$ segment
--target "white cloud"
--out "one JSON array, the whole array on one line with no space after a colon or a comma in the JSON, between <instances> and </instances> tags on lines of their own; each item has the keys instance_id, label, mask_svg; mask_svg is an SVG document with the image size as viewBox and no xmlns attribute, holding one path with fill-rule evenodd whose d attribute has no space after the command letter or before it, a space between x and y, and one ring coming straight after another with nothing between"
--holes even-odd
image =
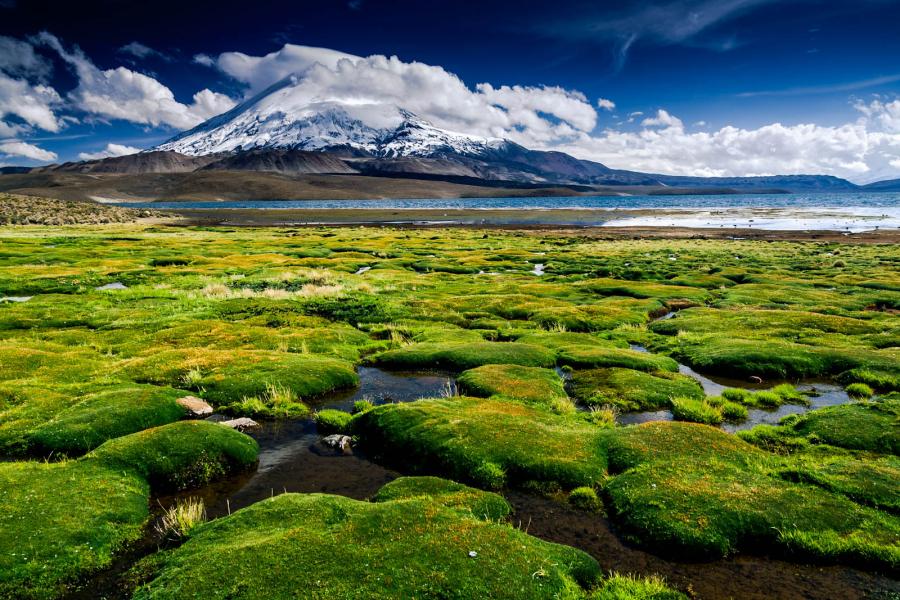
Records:
<instances>
[{"instance_id":1,"label":"white cloud","mask_svg":"<svg viewBox=\"0 0 900 600\"><path fill-rule=\"evenodd\" d=\"M193 62L204 66L211 67L215 66L215 60L211 57L209 55L200 53L193 56Z\"/></svg>"},{"instance_id":2,"label":"white cloud","mask_svg":"<svg viewBox=\"0 0 900 600\"><path fill-rule=\"evenodd\" d=\"M139 59L145 59L149 57L157 57L168 62L173 59L169 55L154 49L144 44L137 41L133 41L117 49L119 53L129 55Z\"/></svg>"},{"instance_id":3,"label":"white cloud","mask_svg":"<svg viewBox=\"0 0 900 600\"><path fill-rule=\"evenodd\" d=\"M611 111L615 109L616 105L612 100L604 98L598 98L597 103L598 108L605 110Z\"/></svg>"},{"instance_id":4,"label":"white cloud","mask_svg":"<svg viewBox=\"0 0 900 600\"><path fill-rule=\"evenodd\" d=\"M642 121L641 125L645 127L655 127L670 128L683 129L683 122L679 119L671 115L664 109L658 109L656 116L647 118Z\"/></svg>"},{"instance_id":5,"label":"white cloud","mask_svg":"<svg viewBox=\"0 0 900 600\"><path fill-rule=\"evenodd\" d=\"M354 107L355 114L379 120L378 126L388 126L385 107L400 106L440 127L488 137L506 137L527 145L549 143L561 136L592 130L596 126L597 113L583 94L558 87L503 86L495 87L489 83L477 84L473 90L455 75L440 67L378 55L363 58L327 49L286 44L281 50L259 57L233 52L220 54L214 64L225 73L248 85L249 95L288 77L295 77L290 84L290 104L285 110L296 110L316 103L337 102Z\"/></svg>"},{"instance_id":6,"label":"white cloud","mask_svg":"<svg viewBox=\"0 0 900 600\"><path fill-rule=\"evenodd\" d=\"M884 101L877 97L868 104L858 100L853 106L858 110L867 118L871 120L877 126L889 132L893 132L900 133L900 99L896 99L892 101Z\"/></svg>"},{"instance_id":7,"label":"white cloud","mask_svg":"<svg viewBox=\"0 0 900 600\"><path fill-rule=\"evenodd\" d=\"M120 119L153 126L166 125L180 129L186 129L196 125L217 113L234 106L235 102L224 95L205 90L194 95L194 103L189 105L178 102L170 89L151 77L122 67L100 71L78 48L69 53L54 35L44 32L37 37L41 42L56 50L63 59L74 68L79 81L78 86L67 95L77 108L91 114L113 119Z\"/></svg>"},{"instance_id":8,"label":"white cloud","mask_svg":"<svg viewBox=\"0 0 900 600\"><path fill-rule=\"evenodd\" d=\"M712 132L686 132L677 118L660 111L669 117L653 117L649 126L635 132L607 130L598 135L586 135L554 147L579 157L602 162L610 167L669 174L699 176L742 176L788 174L830 174L862 182L898 175L890 162L900 157L900 136L868 129L865 121L833 127L825 127L812 124L785 125L776 123L753 129L745 129L728 126Z\"/></svg>"},{"instance_id":9,"label":"white cloud","mask_svg":"<svg viewBox=\"0 0 900 600\"><path fill-rule=\"evenodd\" d=\"M29 125L53 132L59 131L62 124L55 114L54 109L62 100L54 88L41 84L33 85L23 79L14 79L0 72L0 119L10 115L17 117ZM6 127L16 127L7 123Z\"/></svg>"},{"instance_id":10,"label":"white cloud","mask_svg":"<svg viewBox=\"0 0 900 600\"><path fill-rule=\"evenodd\" d=\"M134 154L141 152L141 149L124 145L112 143L108 143L105 149L97 152L91 153L83 152L78 155L80 160L97 160L106 158L124 156Z\"/></svg>"},{"instance_id":11,"label":"white cloud","mask_svg":"<svg viewBox=\"0 0 900 600\"><path fill-rule=\"evenodd\" d=\"M224 52L214 59L215 64L220 70L234 78L249 85L252 93L260 91L272 84L290 75L301 74L317 64L334 70L341 59L359 60L356 56L325 48L285 44L283 48L261 57L252 56L239 52ZM199 55L205 57L195 61L205 64L209 56Z\"/></svg>"},{"instance_id":12,"label":"white cloud","mask_svg":"<svg viewBox=\"0 0 900 600\"><path fill-rule=\"evenodd\" d=\"M0 153L8 157L19 157L26 158L38 161L53 161L57 159L57 154L53 152L45 150L35 145L16 140L8 140L4 141L0 141Z\"/></svg>"}]
</instances>

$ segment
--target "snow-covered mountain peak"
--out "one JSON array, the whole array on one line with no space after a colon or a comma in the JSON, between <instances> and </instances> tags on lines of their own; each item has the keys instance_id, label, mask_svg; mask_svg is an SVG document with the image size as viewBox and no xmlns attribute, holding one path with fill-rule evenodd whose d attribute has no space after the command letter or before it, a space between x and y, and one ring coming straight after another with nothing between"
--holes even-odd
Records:
<instances>
[{"instance_id":1,"label":"snow-covered mountain peak","mask_svg":"<svg viewBox=\"0 0 900 600\"><path fill-rule=\"evenodd\" d=\"M307 97L297 79L287 78L228 112L213 118L157 146L154 150L170 150L194 156L223 152L265 148L282 148L315 151L345 149L367 155L390 158L407 156L428 157L449 154L479 155L503 145L504 141L498 138L487 138L449 131L436 127L407 110L391 104L371 103Z\"/></svg>"}]
</instances>

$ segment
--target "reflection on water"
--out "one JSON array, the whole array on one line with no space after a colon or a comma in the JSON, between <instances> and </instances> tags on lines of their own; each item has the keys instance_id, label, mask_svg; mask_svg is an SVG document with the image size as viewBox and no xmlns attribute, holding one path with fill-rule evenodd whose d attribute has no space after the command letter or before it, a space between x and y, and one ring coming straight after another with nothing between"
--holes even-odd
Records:
<instances>
[{"instance_id":1,"label":"reflection on water","mask_svg":"<svg viewBox=\"0 0 900 600\"><path fill-rule=\"evenodd\" d=\"M263 421L258 428L248 432L260 444L259 463L255 472L241 474L185 494L204 499L209 517L216 517L279 493L290 492L313 492L339 494L358 499L368 498L386 483L394 479L398 474L373 463L358 449L346 453L323 446L314 420L307 419L295 421ZM367 399L376 404L413 401L425 397L437 397L454 381L447 374L390 372L370 367L359 367L360 386L355 389L336 393L318 399L313 407L351 411L356 400ZM159 498L163 504L174 501L177 497Z\"/></svg>"},{"instance_id":2,"label":"reflection on water","mask_svg":"<svg viewBox=\"0 0 900 600\"><path fill-rule=\"evenodd\" d=\"M447 374L435 372L391 372L372 367L359 367L358 372L360 384L357 388L334 393L312 402L315 409L325 408L351 411L356 400L368 400L376 404L395 402L407 402L428 397L439 397L453 382L453 378Z\"/></svg>"}]
</instances>

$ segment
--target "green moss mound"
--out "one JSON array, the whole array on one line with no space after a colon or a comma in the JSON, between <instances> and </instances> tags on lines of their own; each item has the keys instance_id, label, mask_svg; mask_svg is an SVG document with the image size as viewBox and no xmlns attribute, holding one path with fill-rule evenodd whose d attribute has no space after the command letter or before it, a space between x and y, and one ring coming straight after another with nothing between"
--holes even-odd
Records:
<instances>
[{"instance_id":1,"label":"green moss mound","mask_svg":"<svg viewBox=\"0 0 900 600\"><path fill-rule=\"evenodd\" d=\"M150 429L108 441L83 459L135 473L146 479L155 487L163 489L183 489L204 484L232 470L246 469L255 463L259 447L252 438L220 424L204 421L184 421Z\"/></svg>"},{"instance_id":2,"label":"green moss mound","mask_svg":"<svg viewBox=\"0 0 900 600\"><path fill-rule=\"evenodd\" d=\"M491 489L499 489L508 484L535 481L558 485L564 488L593 485L603 478L606 461L598 444L598 429L572 416L559 415L514 401L496 398L486 399L456 397L448 399L432 399L403 404L383 405L355 416L351 426L366 448L391 460L401 461L407 467L440 472Z\"/></svg>"},{"instance_id":3,"label":"green moss mound","mask_svg":"<svg viewBox=\"0 0 900 600\"><path fill-rule=\"evenodd\" d=\"M362 502L343 497L318 494L286 494L254 504L227 517L199 526L185 544L155 560L158 570L135 597L140 600L190 597L259 599L294 595L298 589L312 596L351 599L437 597L482 598L584 598L601 577L598 565L589 555L575 549L538 540L514 528L476 517L488 494L430 480L419 482L414 479L399 482L380 493L375 503ZM213 572L207 568L208 563L217 565Z\"/></svg>"},{"instance_id":4,"label":"green moss mound","mask_svg":"<svg viewBox=\"0 0 900 600\"><path fill-rule=\"evenodd\" d=\"M572 374L571 386L574 397L582 403L596 406L608 404L616 406L625 411L654 410L668 407L673 397L683 397L701 400L704 395L702 388L693 378L664 371L657 371L650 373L624 368L605 368L576 371Z\"/></svg>"},{"instance_id":5,"label":"green moss mound","mask_svg":"<svg viewBox=\"0 0 900 600\"><path fill-rule=\"evenodd\" d=\"M419 477L401 477L383 486L374 497L372 501L381 502L426 497L436 500L443 505L469 511L473 516L490 521L498 521L510 516L512 508L503 497L497 494L483 491L458 483L437 477L421 476Z\"/></svg>"},{"instance_id":6,"label":"green moss mound","mask_svg":"<svg viewBox=\"0 0 900 600\"><path fill-rule=\"evenodd\" d=\"M148 503L151 485L160 490L186 487L204 483L231 470L249 466L256 461L257 445L253 439L218 424L203 422L180 422L114 439L80 459L56 463L36 462L0 462L0 543L0 597L21 598L53 598L63 595L70 585L91 572L109 565L115 554L140 537L141 531L149 516Z\"/></svg>"},{"instance_id":7,"label":"green moss mound","mask_svg":"<svg viewBox=\"0 0 900 600\"><path fill-rule=\"evenodd\" d=\"M142 527L149 515L148 506L149 487L144 479L134 473L111 468L95 463L74 461L61 463L26 462L0 463L0 553L0 598L54 598L60 596L81 576L109 565L114 554L140 537Z\"/></svg>"},{"instance_id":8,"label":"green moss mound","mask_svg":"<svg viewBox=\"0 0 900 600\"><path fill-rule=\"evenodd\" d=\"M606 487L611 509L632 539L661 549L699 556L723 556L741 549L761 548L774 543L785 551L793 550L822 559L877 563L891 569L900 566L900 519L821 488L788 481L782 475L785 461L763 452L730 435L710 427L669 422L648 424L606 434L610 468L621 472ZM690 456L690 467L681 461Z\"/></svg>"},{"instance_id":9,"label":"green moss mound","mask_svg":"<svg viewBox=\"0 0 900 600\"><path fill-rule=\"evenodd\" d=\"M317 426L319 432L325 435L336 433L346 433L349 429L349 424L352 418L351 414L344 411L332 409L324 409L315 412L315 419Z\"/></svg>"},{"instance_id":10,"label":"green moss mound","mask_svg":"<svg viewBox=\"0 0 900 600\"><path fill-rule=\"evenodd\" d=\"M555 353L549 349L534 345L514 342L474 342L472 343L420 343L381 353L374 357L375 364L383 367L397 369L446 369L456 371L461 371L489 364L503 364L538 367L552 367L555 363Z\"/></svg>"},{"instance_id":11,"label":"green moss mound","mask_svg":"<svg viewBox=\"0 0 900 600\"><path fill-rule=\"evenodd\" d=\"M585 369L605 367L618 367L649 372L662 371L677 372L678 368L676 361L668 357L656 355L629 349L593 347L565 347L559 351L559 364L568 366L578 369Z\"/></svg>"},{"instance_id":12,"label":"green moss mound","mask_svg":"<svg viewBox=\"0 0 900 600\"><path fill-rule=\"evenodd\" d=\"M350 363L337 359L314 355L252 350L208 350L201 347L160 352L149 357L136 359L127 365L125 372L135 380L162 385L179 385L197 389L203 397L220 405L227 405L249 398L264 398L272 388L287 390L300 399L311 398L342 388L352 387L358 384L358 378Z\"/></svg>"},{"instance_id":13,"label":"green moss mound","mask_svg":"<svg viewBox=\"0 0 900 600\"><path fill-rule=\"evenodd\" d=\"M487 365L463 372L456 381L466 393L473 396L486 397L497 395L540 404L549 404L554 400L566 400L567 396L561 378L554 370L535 367L528 367L516 365Z\"/></svg>"},{"instance_id":14,"label":"green moss mound","mask_svg":"<svg viewBox=\"0 0 900 600\"><path fill-rule=\"evenodd\" d=\"M179 420L185 415L185 410L177 404L176 399L186 396L187 392L170 388L145 385L121 385L87 396L72 406L58 413L50 420L36 427L27 438L31 451L45 454L53 452L74 455L82 454L111 439Z\"/></svg>"}]
</instances>

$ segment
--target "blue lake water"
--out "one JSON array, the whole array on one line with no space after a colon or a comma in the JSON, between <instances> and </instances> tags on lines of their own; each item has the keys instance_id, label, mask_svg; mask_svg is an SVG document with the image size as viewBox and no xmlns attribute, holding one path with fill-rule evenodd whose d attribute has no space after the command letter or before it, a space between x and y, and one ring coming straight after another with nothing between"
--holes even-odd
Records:
<instances>
[{"instance_id":1,"label":"blue lake water","mask_svg":"<svg viewBox=\"0 0 900 600\"><path fill-rule=\"evenodd\" d=\"M365 210L392 211L391 216L378 215L378 223L470 224L541 224L604 227L616 226L647 227L729 228L777 230L830 230L850 233L880 229L900 229L900 192L882 193L800 194L659 195L647 196L500 197L496 198L329 200L261 200L117 203L122 206L171 210L196 210L227 215L228 210L296 210L297 214L284 219L284 224L369 223ZM404 215L404 211L435 210L423 221L421 216ZM303 209L320 212L314 217L304 217ZM322 216L321 211L333 212L335 221Z\"/></svg>"},{"instance_id":2,"label":"blue lake water","mask_svg":"<svg viewBox=\"0 0 900 600\"><path fill-rule=\"evenodd\" d=\"M518 210L614 210L671 209L758 208L831 208L840 209L855 208L900 210L900 192L880 193L813 194L746 194L700 195L604 196L463 198L449 199L382 199L360 200L249 200L169 202L165 201L140 203L124 202L118 205L140 208L173 209L370 209L382 210L427 209L458 210L497 209Z\"/></svg>"}]
</instances>

